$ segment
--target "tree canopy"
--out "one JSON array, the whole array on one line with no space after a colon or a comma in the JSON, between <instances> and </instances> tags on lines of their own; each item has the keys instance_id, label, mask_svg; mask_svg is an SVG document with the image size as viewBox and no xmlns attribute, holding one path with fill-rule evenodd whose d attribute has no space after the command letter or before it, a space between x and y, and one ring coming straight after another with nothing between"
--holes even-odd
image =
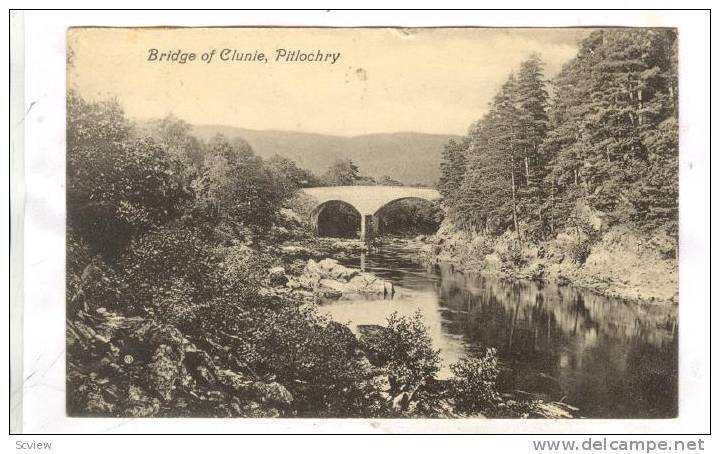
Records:
<instances>
[{"instance_id":1,"label":"tree canopy","mask_svg":"<svg viewBox=\"0 0 720 454\"><path fill-rule=\"evenodd\" d=\"M441 166L442 175L439 184L450 219L463 229L499 233L512 228L520 237L543 238L574 222L573 209L579 201L607 215L611 222L632 224L643 230L662 228L675 235L677 231L678 165L677 52L676 34L673 30L614 29L593 32L581 44L577 56L566 64L551 82L544 79L542 61L535 54L522 63L516 73L510 75L491 103L488 112L471 127L467 136L459 143L452 141L446 145Z\"/></svg>"}]
</instances>

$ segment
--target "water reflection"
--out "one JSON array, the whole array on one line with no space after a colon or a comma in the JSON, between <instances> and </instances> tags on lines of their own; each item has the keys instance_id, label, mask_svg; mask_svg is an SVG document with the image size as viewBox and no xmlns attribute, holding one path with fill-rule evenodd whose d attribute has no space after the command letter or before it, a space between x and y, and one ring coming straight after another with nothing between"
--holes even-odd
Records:
<instances>
[{"instance_id":1,"label":"water reflection","mask_svg":"<svg viewBox=\"0 0 720 454\"><path fill-rule=\"evenodd\" d=\"M564 401L580 408L584 417L675 417L677 412L677 310L673 308L627 303L573 288L531 282L505 281L455 272L450 265L425 267L414 262L414 251L390 245L379 252L345 260L346 264L364 268L394 282L396 286L410 291L405 297L387 301L342 301L330 303L323 309L337 319L350 322L352 326L383 322L394 310L406 315L420 309L423 313L436 347L441 349L445 365L442 375L448 374L447 365L481 348L496 347L504 365L501 383L502 390L519 390L540 393L551 399Z\"/></svg>"}]
</instances>

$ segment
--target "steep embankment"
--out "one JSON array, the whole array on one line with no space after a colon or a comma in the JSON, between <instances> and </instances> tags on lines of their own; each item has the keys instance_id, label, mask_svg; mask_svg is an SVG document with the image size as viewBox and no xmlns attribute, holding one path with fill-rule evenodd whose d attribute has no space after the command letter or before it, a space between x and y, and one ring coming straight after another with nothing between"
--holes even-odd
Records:
<instances>
[{"instance_id":1,"label":"steep embankment","mask_svg":"<svg viewBox=\"0 0 720 454\"><path fill-rule=\"evenodd\" d=\"M462 232L446 220L424 250L426 258L435 261L448 261L454 263L457 269L509 277L539 280L587 288L604 295L635 301L662 303L676 303L678 296L678 270L674 240L665 234L644 235L626 226L600 227L589 235L573 229L568 229L558 234L555 238L535 244L525 244L518 250L516 236L511 231L499 236L487 236Z\"/></svg>"}]
</instances>

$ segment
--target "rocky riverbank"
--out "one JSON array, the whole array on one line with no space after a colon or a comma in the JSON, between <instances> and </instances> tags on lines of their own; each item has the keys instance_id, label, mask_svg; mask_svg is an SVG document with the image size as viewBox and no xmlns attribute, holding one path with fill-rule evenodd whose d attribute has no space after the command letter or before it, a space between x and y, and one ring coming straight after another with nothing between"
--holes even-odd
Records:
<instances>
[{"instance_id":1,"label":"rocky riverbank","mask_svg":"<svg viewBox=\"0 0 720 454\"><path fill-rule=\"evenodd\" d=\"M452 377L447 380L438 379L432 370L411 372L405 366L424 364L414 353L407 358L402 349L415 352L422 343L422 321L401 320L393 326L363 326L356 334L347 326L316 314L316 306L329 299L362 298L397 298L403 296L403 290L370 273L344 266L332 258L300 259L297 252L319 255L327 254L314 243L279 246L286 253L274 254L266 269L256 269L260 278L257 299L266 307L240 308L229 301L218 301L216 306L181 306L163 316L149 309L144 315L125 315L120 309L89 304L81 306L67 321L69 412L77 416L155 417L159 416L256 417L297 417L314 381L296 374L285 375L258 370L255 356L258 348L272 349L263 352L281 372L286 361L295 361L296 367L313 368L316 361L323 363L321 375L351 373L344 386L354 386L369 395L357 396L362 402L373 402L368 414L385 417L508 417L571 418L577 409L561 403L547 401L541 396L519 392L500 395L490 387L481 411L460 409L457 399L473 397L475 392L462 391L473 379ZM308 336L318 345L298 347L298 343L283 344L283 336ZM353 241L332 244L332 249L343 248L346 253L355 253L366 246ZM284 330L275 318L283 314L298 323L297 332ZM334 370L336 355L348 355L351 370ZM236 246L241 263L251 260L253 252L246 246ZM205 325L209 321L222 329L207 332ZM335 352L324 343L327 338L340 351ZM341 407L338 414L351 414L352 408ZM472 374L483 370L470 368Z\"/></svg>"},{"instance_id":2,"label":"rocky riverbank","mask_svg":"<svg viewBox=\"0 0 720 454\"><path fill-rule=\"evenodd\" d=\"M420 253L422 260L433 263L440 262L451 262L456 270L516 279L529 279L571 285L588 289L603 295L630 301L658 304L678 304L678 269L674 240L666 235L658 234L652 236L644 235L622 226L607 228L599 227L590 233L569 229L546 241L525 244L518 249L515 235L509 232L499 236L488 236L460 231L446 221L435 235L426 237Z\"/></svg>"},{"instance_id":3,"label":"rocky riverbank","mask_svg":"<svg viewBox=\"0 0 720 454\"><path fill-rule=\"evenodd\" d=\"M72 354L67 363L67 384L76 391L69 398L69 405L73 413L81 415L108 415L132 417L168 416L277 417L287 411L294 398L283 385L272 379L262 380L249 369L241 370L243 362L234 357L235 370L222 365L224 361L217 354L213 356L207 351L232 356L232 352L210 345L198 345L174 327L141 317L127 317L103 308L99 308L93 312L81 312L76 319L67 322L68 349Z\"/></svg>"}]
</instances>

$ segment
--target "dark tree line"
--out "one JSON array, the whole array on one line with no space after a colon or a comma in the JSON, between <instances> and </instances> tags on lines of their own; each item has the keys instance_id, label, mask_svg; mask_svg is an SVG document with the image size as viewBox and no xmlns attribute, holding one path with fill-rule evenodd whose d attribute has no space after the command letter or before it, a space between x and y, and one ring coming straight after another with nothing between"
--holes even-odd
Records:
<instances>
[{"instance_id":1,"label":"dark tree line","mask_svg":"<svg viewBox=\"0 0 720 454\"><path fill-rule=\"evenodd\" d=\"M546 238L576 223L574 212L578 200L605 214L610 222L632 224L645 231L661 228L674 235L677 231L678 163L677 43L674 30L612 30L595 31L581 42L577 56L563 67L560 73L549 83L543 79L543 63L537 55L523 62L516 74L511 74L491 103L487 114L471 126L467 137L447 144L444 150L439 184L450 219L462 229L498 234L512 228L520 242Z\"/></svg>"}]
</instances>

